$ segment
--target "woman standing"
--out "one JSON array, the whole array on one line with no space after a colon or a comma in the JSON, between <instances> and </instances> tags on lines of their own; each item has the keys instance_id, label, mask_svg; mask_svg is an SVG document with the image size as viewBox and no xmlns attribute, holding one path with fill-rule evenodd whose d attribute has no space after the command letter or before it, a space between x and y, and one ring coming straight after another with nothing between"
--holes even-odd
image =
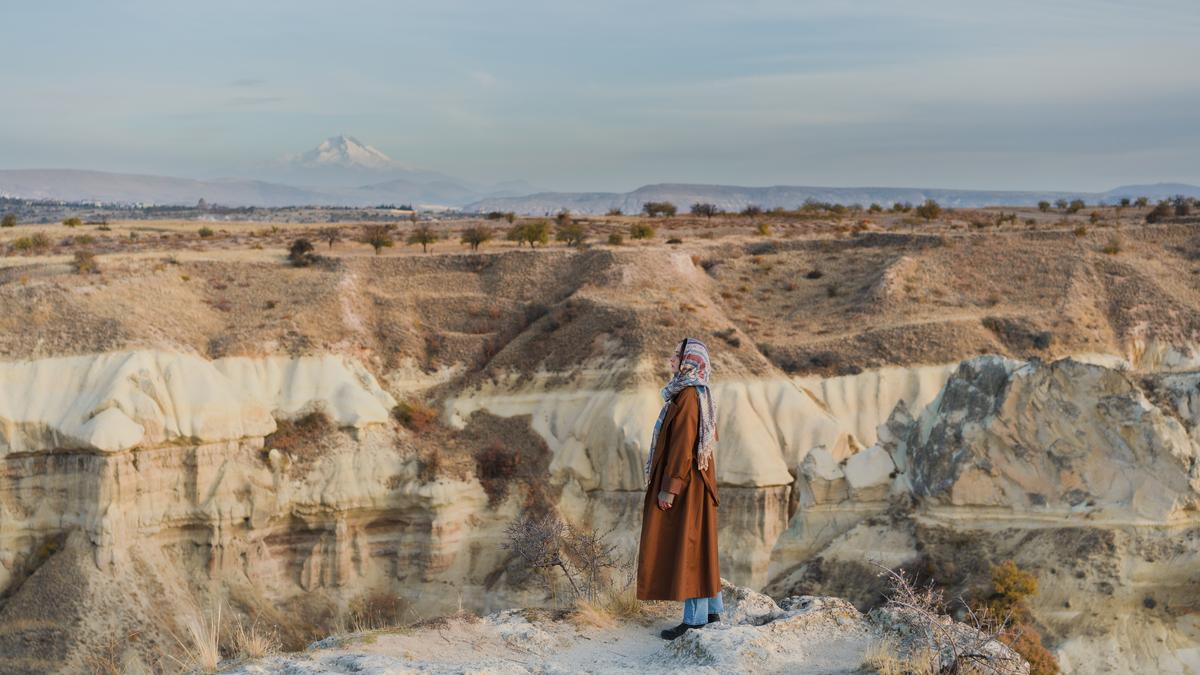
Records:
<instances>
[{"instance_id":1,"label":"woman standing","mask_svg":"<svg viewBox=\"0 0 1200 675\"><path fill-rule=\"evenodd\" d=\"M638 564L637 597L643 600L684 600L683 622L677 626L660 632L664 639L673 640L688 630L718 621L723 608L717 551L717 496L715 476L716 413L709 387L711 368L707 347L698 339L688 338L680 343L671 359L672 378L661 391L664 402L653 431L649 457L645 466L647 482Z\"/></svg>"}]
</instances>

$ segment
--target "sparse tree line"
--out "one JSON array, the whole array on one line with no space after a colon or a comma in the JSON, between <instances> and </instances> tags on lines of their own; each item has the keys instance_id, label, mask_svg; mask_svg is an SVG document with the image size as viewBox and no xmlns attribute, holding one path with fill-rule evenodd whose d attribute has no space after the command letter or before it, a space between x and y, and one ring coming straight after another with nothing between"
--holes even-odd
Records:
<instances>
[{"instance_id":1,"label":"sparse tree line","mask_svg":"<svg viewBox=\"0 0 1200 675\"><path fill-rule=\"evenodd\" d=\"M528 245L532 248L548 244L551 239L573 247L581 246L590 239L592 232L586 223L575 220L568 211L561 211L552 222L546 219L537 219L521 222L510 212L494 212L486 216L488 220L507 220L512 224L502 232L487 224L478 224L464 229L460 234L460 243L475 251L488 242L496 239L502 234L505 240L515 242L520 246ZM384 249L394 247L400 240L409 245L420 245L423 252L428 252L430 246L443 239L443 235L427 223L417 223L403 237L389 224L373 224L362 227L353 241L371 246L377 255ZM288 260L293 266L302 267L308 266L320 260L312 240L306 236L292 240L288 250ZM315 238L331 248L343 239L343 230L335 227L326 227L317 231ZM655 227L647 223L634 223L629 226L628 235L631 240L650 239L656 235ZM625 237L619 233L611 233L606 241L611 245L621 245Z\"/></svg>"}]
</instances>

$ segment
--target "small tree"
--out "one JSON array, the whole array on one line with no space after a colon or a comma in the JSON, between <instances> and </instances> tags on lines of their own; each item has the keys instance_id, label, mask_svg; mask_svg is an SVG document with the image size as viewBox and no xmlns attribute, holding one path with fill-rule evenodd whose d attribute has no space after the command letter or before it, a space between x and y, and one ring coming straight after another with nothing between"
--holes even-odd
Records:
<instances>
[{"instance_id":1,"label":"small tree","mask_svg":"<svg viewBox=\"0 0 1200 675\"><path fill-rule=\"evenodd\" d=\"M1185 217L1191 215L1191 201L1183 196L1181 195L1174 198L1173 202L1174 208L1174 215L1177 217Z\"/></svg>"},{"instance_id":2,"label":"small tree","mask_svg":"<svg viewBox=\"0 0 1200 675\"><path fill-rule=\"evenodd\" d=\"M564 242L569 246L579 246L585 241L588 235L586 227L581 224L572 222L565 225L559 226L556 230L555 237L557 241Z\"/></svg>"},{"instance_id":3,"label":"small tree","mask_svg":"<svg viewBox=\"0 0 1200 675\"><path fill-rule=\"evenodd\" d=\"M0 222L0 227L9 228L17 226L17 219L16 215L9 213L11 214L6 214Z\"/></svg>"},{"instance_id":4,"label":"small tree","mask_svg":"<svg viewBox=\"0 0 1200 675\"><path fill-rule=\"evenodd\" d=\"M619 216L623 215L622 209L614 207L609 209L606 214L608 216Z\"/></svg>"},{"instance_id":5,"label":"small tree","mask_svg":"<svg viewBox=\"0 0 1200 675\"><path fill-rule=\"evenodd\" d=\"M1141 196L1136 199L1134 203L1136 207L1141 208L1148 206L1149 202L1149 197Z\"/></svg>"},{"instance_id":6,"label":"small tree","mask_svg":"<svg viewBox=\"0 0 1200 675\"><path fill-rule=\"evenodd\" d=\"M690 209L690 214L698 216L703 216L710 219L715 215L721 213L717 206L711 203L704 203L698 202L693 204Z\"/></svg>"},{"instance_id":7,"label":"small tree","mask_svg":"<svg viewBox=\"0 0 1200 675\"><path fill-rule=\"evenodd\" d=\"M381 249L394 246L394 241L389 225L370 225L365 227L359 241L373 247L376 255L380 254Z\"/></svg>"},{"instance_id":8,"label":"small tree","mask_svg":"<svg viewBox=\"0 0 1200 675\"><path fill-rule=\"evenodd\" d=\"M1067 207L1067 213L1072 214L1077 213L1087 206L1083 199L1075 199L1070 202Z\"/></svg>"},{"instance_id":9,"label":"small tree","mask_svg":"<svg viewBox=\"0 0 1200 675\"><path fill-rule=\"evenodd\" d=\"M868 212L873 213L880 213L884 210L881 205L877 203L871 203L868 208Z\"/></svg>"},{"instance_id":10,"label":"small tree","mask_svg":"<svg viewBox=\"0 0 1200 675\"><path fill-rule=\"evenodd\" d=\"M571 225L574 222L570 214L570 211L566 209L562 209L555 217L555 225L560 228Z\"/></svg>"},{"instance_id":11,"label":"small tree","mask_svg":"<svg viewBox=\"0 0 1200 675\"><path fill-rule=\"evenodd\" d=\"M67 227L71 227L72 228L80 226L82 224L82 220L77 217L68 217L62 221L62 224Z\"/></svg>"},{"instance_id":12,"label":"small tree","mask_svg":"<svg viewBox=\"0 0 1200 675\"><path fill-rule=\"evenodd\" d=\"M677 214L677 208L672 202L647 202L643 204L643 212L650 217L658 217L662 216L671 217Z\"/></svg>"},{"instance_id":13,"label":"small tree","mask_svg":"<svg viewBox=\"0 0 1200 675\"><path fill-rule=\"evenodd\" d=\"M751 204L745 207L740 211L740 215L745 216L752 217L756 217L762 214L763 210L760 206Z\"/></svg>"},{"instance_id":14,"label":"small tree","mask_svg":"<svg viewBox=\"0 0 1200 675\"><path fill-rule=\"evenodd\" d=\"M198 230L198 234L200 238L210 238L214 235L214 231L206 226L202 227Z\"/></svg>"},{"instance_id":15,"label":"small tree","mask_svg":"<svg viewBox=\"0 0 1200 675\"><path fill-rule=\"evenodd\" d=\"M529 242L532 248L539 243L544 245L548 243L550 235L550 225L548 221L544 220L539 220L528 223L524 227L524 239Z\"/></svg>"},{"instance_id":16,"label":"small tree","mask_svg":"<svg viewBox=\"0 0 1200 675\"><path fill-rule=\"evenodd\" d=\"M511 225L515 220L516 215L514 211L504 212L503 217L506 222Z\"/></svg>"},{"instance_id":17,"label":"small tree","mask_svg":"<svg viewBox=\"0 0 1200 675\"><path fill-rule=\"evenodd\" d=\"M407 238L406 243L410 245L417 244L421 245L424 253L428 253L428 246L439 239L439 235L427 224L421 224L414 228Z\"/></svg>"},{"instance_id":18,"label":"small tree","mask_svg":"<svg viewBox=\"0 0 1200 675\"><path fill-rule=\"evenodd\" d=\"M517 224L512 226L507 230L506 237L507 240L517 242L519 247L526 241L526 224Z\"/></svg>"},{"instance_id":19,"label":"small tree","mask_svg":"<svg viewBox=\"0 0 1200 675\"><path fill-rule=\"evenodd\" d=\"M1066 199L1060 198L1055 201L1055 207L1060 210L1064 210L1068 207L1069 203Z\"/></svg>"},{"instance_id":20,"label":"small tree","mask_svg":"<svg viewBox=\"0 0 1200 675\"><path fill-rule=\"evenodd\" d=\"M927 222L937 218L941 215L942 209L938 202L932 199L927 199L925 202L916 208L916 214L926 220Z\"/></svg>"},{"instance_id":21,"label":"small tree","mask_svg":"<svg viewBox=\"0 0 1200 675\"><path fill-rule=\"evenodd\" d=\"M468 228L463 231L461 238L461 243L469 245L472 251L477 251L482 244L492 239L493 235L493 230L489 227L481 225Z\"/></svg>"},{"instance_id":22,"label":"small tree","mask_svg":"<svg viewBox=\"0 0 1200 675\"><path fill-rule=\"evenodd\" d=\"M1037 206L1039 210L1044 213L1050 211L1051 207L1051 203L1047 200L1043 200L1038 202Z\"/></svg>"},{"instance_id":23,"label":"small tree","mask_svg":"<svg viewBox=\"0 0 1200 675\"><path fill-rule=\"evenodd\" d=\"M327 227L319 230L318 234L321 240L327 242L329 248L332 248L334 244L341 240L341 233L339 229L335 227Z\"/></svg>"},{"instance_id":24,"label":"small tree","mask_svg":"<svg viewBox=\"0 0 1200 675\"><path fill-rule=\"evenodd\" d=\"M1133 201L1128 197L1124 197L1120 199L1120 207L1129 207Z\"/></svg>"},{"instance_id":25,"label":"small tree","mask_svg":"<svg viewBox=\"0 0 1200 675\"><path fill-rule=\"evenodd\" d=\"M310 265L317 259L313 252L315 247L309 239L305 238L296 238L289 246L287 260L295 267L305 267Z\"/></svg>"}]
</instances>

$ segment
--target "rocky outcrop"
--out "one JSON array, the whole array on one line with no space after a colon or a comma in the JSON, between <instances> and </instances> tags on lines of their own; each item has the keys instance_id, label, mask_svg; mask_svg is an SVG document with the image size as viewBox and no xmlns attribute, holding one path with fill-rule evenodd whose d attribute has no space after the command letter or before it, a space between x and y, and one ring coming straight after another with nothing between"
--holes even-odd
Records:
<instances>
[{"instance_id":1,"label":"rocky outcrop","mask_svg":"<svg viewBox=\"0 0 1200 675\"><path fill-rule=\"evenodd\" d=\"M800 675L869 672L886 659L895 664L904 663L908 654L921 654L927 667L950 654L926 651L919 620L904 611L887 611L865 616L844 599L825 597L790 597L777 604L770 597L726 583L724 590L726 610L722 622L688 632L671 643L660 640L655 631L677 618L654 612L610 625L589 625L528 610L509 610L480 618L463 614L436 623L434 628L354 634L314 642L305 653L273 657L236 665L228 672L241 674L353 672L372 673L415 672L442 673L473 672L535 673L560 672L616 672L667 673L680 671L794 673ZM1029 665L1002 643L985 641L987 654L997 669L971 671L1022 675L1029 672ZM973 629L943 617L944 629L975 635ZM454 644L470 645L470 649L454 649Z\"/></svg>"},{"instance_id":2,"label":"rocky outcrop","mask_svg":"<svg viewBox=\"0 0 1200 675\"><path fill-rule=\"evenodd\" d=\"M386 422L394 400L363 367L338 356L204 359L195 355L154 351L135 351L0 364L0 454L80 450L115 452L173 444L202 444L265 436L275 430L275 417L285 418L316 409L326 413L339 427L361 427Z\"/></svg>"},{"instance_id":3,"label":"rocky outcrop","mask_svg":"<svg viewBox=\"0 0 1200 675\"><path fill-rule=\"evenodd\" d=\"M903 452L911 463L910 476L914 494L936 504L1085 515L1090 519L1139 520L1162 524L1192 516L1200 497L1200 452L1178 420L1152 404L1128 375L1112 369L1065 360L1049 364L1015 362L994 356L965 361L935 402L924 411L905 440Z\"/></svg>"}]
</instances>

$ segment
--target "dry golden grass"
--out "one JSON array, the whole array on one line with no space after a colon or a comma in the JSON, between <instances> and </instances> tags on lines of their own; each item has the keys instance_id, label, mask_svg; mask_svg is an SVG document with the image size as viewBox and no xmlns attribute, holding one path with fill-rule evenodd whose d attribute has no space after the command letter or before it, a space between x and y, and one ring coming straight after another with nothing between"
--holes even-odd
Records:
<instances>
[{"instance_id":1,"label":"dry golden grass","mask_svg":"<svg viewBox=\"0 0 1200 675\"><path fill-rule=\"evenodd\" d=\"M206 616L197 606L186 611L183 621L186 633L184 639L172 634L183 653L183 658L171 657L183 670L210 673L216 672L221 659L219 647L222 605L220 601Z\"/></svg>"},{"instance_id":2,"label":"dry golden grass","mask_svg":"<svg viewBox=\"0 0 1200 675\"><path fill-rule=\"evenodd\" d=\"M236 622L233 634L234 644L239 654L245 658L256 659L265 657L278 651L280 647L279 641L274 631L268 631L259 627L257 620L247 626L242 622Z\"/></svg>"},{"instance_id":3,"label":"dry golden grass","mask_svg":"<svg viewBox=\"0 0 1200 675\"><path fill-rule=\"evenodd\" d=\"M617 624L617 619L606 605L599 602L595 603L580 599L576 604L574 609L570 616L570 620L578 626L605 629L611 628Z\"/></svg>"},{"instance_id":4,"label":"dry golden grass","mask_svg":"<svg viewBox=\"0 0 1200 675\"><path fill-rule=\"evenodd\" d=\"M912 651L906 655L901 653L900 644L893 638L887 637L871 640L864 654L862 666L872 670L879 675L935 675L939 671L935 666L934 654L926 647Z\"/></svg>"},{"instance_id":5,"label":"dry golden grass","mask_svg":"<svg viewBox=\"0 0 1200 675\"><path fill-rule=\"evenodd\" d=\"M582 598L576 601L569 619L577 625L605 629L621 623L640 620L646 616L647 610L645 603L637 599L635 587L627 583L624 587L607 589L594 603Z\"/></svg>"}]
</instances>

